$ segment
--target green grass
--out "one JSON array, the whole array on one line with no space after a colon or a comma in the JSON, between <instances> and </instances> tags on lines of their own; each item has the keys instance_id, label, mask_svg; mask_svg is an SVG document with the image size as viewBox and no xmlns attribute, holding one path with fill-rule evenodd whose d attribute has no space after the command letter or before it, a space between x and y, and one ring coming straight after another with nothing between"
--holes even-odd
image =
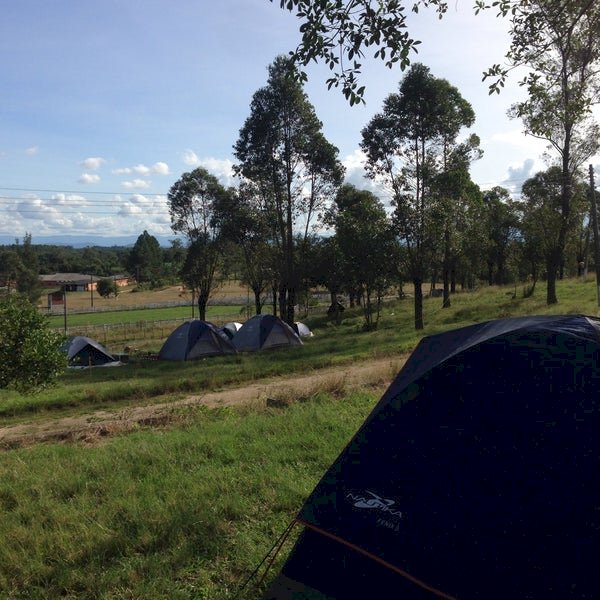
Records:
<instances>
[{"instance_id":1,"label":"green grass","mask_svg":"<svg viewBox=\"0 0 600 600\"><path fill-rule=\"evenodd\" d=\"M379 398L375 393L320 394L274 408L242 407L234 409L181 409L180 419L161 429L144 428L99 442L96 446L46 444L0 453L0 598L200 599L218 600L235 597L235 592L275 542L332 460L336 457ZM512 297L512 289L491 288L453 296L451 309L441 309L439 299L425 301L425 332L414 332L411 300L386 305L377 331L363 331L361 314L347 310L343 324L335 326L322 317L308 322L316 334L302 348L204 360L194 363L165 363L137 358L122 368L67 371L55 388L31 397L0 391L0 417L4 424L84 412L103 406L127 407L133 404L169 401L185 394L248 382L254 379L383 356L394 356L414 348L421 336L487 319L525 314L578 313L598 315L595 282L559 281L559 305L546 307L541 285L533 298ZM240 597L253 598L260 596L253 588ZM284 559L284 551L274 565L273 575Z\"/></svg>"},{"instance_id":2,"label":"green grass","mask_svg":"<svg viewBox=\"0 0 600 600\"><path fill-rule=\"evenodd\" d=\"M533 297L524 299L519 289L513 299L514 288L485 288L475 293L460 293L453 296L451 308L442 309L440 299L425 299L425 330L419 333L414 330L411 298L384 306L379 326L376 330L364 331L360 309L347 310L342 324L337 326L328 321L325 315L306 320L316 336L306 339L304 346L283 351L243 354L230 357L214 357L190 363L176 363L145 360L145 353L131 356L130 363L122 367L106 369L67 370L55 387L34 395L25 396L6 390L0 390L0 425L35 418L39 414L45 415L49 412L63 415L97 408L126 406L133 402L137 404L175 399L192 392L211 391L257 379L310 370L364 359L398 355L410 351L422 336L484 320L524 314L578 313L598 315L595 281L566 280L558 283L560 304L548 307L545 303L545 291L541 285ZM149 340L145 349L154 354L159 351L164 339ZM123 348L109 348L117 353Z\"/></svg>"},{"instance_id":3,"label":"green grass","mask_svg":"<svg viewBox=\"0 0 600 600\"><path fill-rule=\"evenodd\" d=\"M99 448L49 445L3 453L0 477L0 597L4 598L212 598L229 598L269 550L328 465L336 457L372 406L376 398L363 392L340 400L323 396L279 410L209 410L199 411L176 429L136 433L113 439ZM256 597L256 589L243 597Z\"/></svg>"},{"instance_id":4,"label":"green grass","mask_svg":"<svg viewBox=\"0 0 600 600\"><path fill-rule=\"evenodd\" d=\"M190 319L192 315L191 306L179 306L177 307L147 308L141 309L140 308L116 311L105 311L85 313L67 314L67 327L108 325L115 324L180 319ZM217 305L207 307L207 321L212 319L219 320L238 320L242 318L245 307L238 305ZM64 327L64 314L50 316L49 320L52 327L60 328ZM198 311L196 307L195 312L195 318L198 318Z\"/></svg>"}]
</instances>

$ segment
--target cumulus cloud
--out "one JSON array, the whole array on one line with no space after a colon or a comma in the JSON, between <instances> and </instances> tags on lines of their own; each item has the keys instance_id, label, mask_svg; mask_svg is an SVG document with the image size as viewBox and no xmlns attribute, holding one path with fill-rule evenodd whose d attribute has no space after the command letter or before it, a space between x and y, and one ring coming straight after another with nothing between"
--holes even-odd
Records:
<instances>
[{"instance_id":1,"label":"cumulus cloud","mask_svg":"<svg viewBox=\"0 0 600 600\"><path fill-rule=\"evenodd\" d=\"M96 174L84 173L79 177L78 181L79 183L86 184L96 183L100 181L100 176Z\"/></svg>"},{"instance_id":2,"label":"cumulus cloud","mask_svg":"<svg viewBox=\"0 0 600 600\"><path fill-rule=\"evenodd\" d=\"M170 170L168 164L164 162L160 161L153 164L152 168L152 172L161 175L168 175L170 174Z\"/></svg>"},{"instance_id":3,"label":"cumulus cloud","mask_svg":"<svg viewBox=\"0 0 600 600\"><path fill-rule=\"evenodd\" d=\"M189 149L184 151L182 155L182 159L185 164L189 166L200 166L200 160L194 151Z\"/></svg>"},{"instance_id":4,"label":"cumulus cloud","mask_svg":"<svg viewBox=\"0 0 600 600\"><path fill-rule=\"evenodd\" d=\"M89 157L81 162L80 164L84 169L91 170L97 170L106 162L104 158L98 157Z\"/></svg>"},{"instance_id":5,"label":"cumulus cloud","mask_svg":"<svg viewBox=\"0 0 600 600\"><path fill-rule=\"evenodd\" d=\"M502 185L508 189L513 193L519 193L524 182L531 177L540 169L536 167L536 161L531 158L527 158L521 163L510 165L508 168L508 177L502 181Z\"/></svg>"},{"instance_id":6,"label":"cumulus cloud","mask_svg":"<svg viewBox=\"0 0 600 600\"><path fill-rule=\"evenodd\" d=\"M140 179L136 179L129 181L125 181L120 184L126 189L145 189L150 187L150 182Z\"/></svg>"},{"instance_id":7,"label":"cumulus cloud","mask_svg":"<svg viewBox=\"0 0 600 600\"><path fill-rule=\"evenodd\" d=\"M151 168L147 166L142 164L139 164L133 167L132 166L132 171L139 175L146 176L150 175L151 171Z\"/></svg>"},{"instance_id":8,"label":"cumulus cloud","mask_svg":"<svg viewBox=\"0 0 600 600\"><path fill-rule=\"evenodd\" d=\"M134 173L143 177L147 177L152 174L169 175L170 171L168 164L162 161L157 161L151 167L141 163L131 167L124 167L113 169L111 173L118 175L125 175Z\"/></svg>"},{"instance_id":9,"label":"cumulus cloud","mask_svg":"<svg viewBox=\"0 0 600 600\"><path fill-rule=\"evenodd\" d=\"M28 156L34 156L38 154L39 152L39 147L37 146L34 146L30 147L25 150L25 154Z\"/></svg>"}]
</instances>

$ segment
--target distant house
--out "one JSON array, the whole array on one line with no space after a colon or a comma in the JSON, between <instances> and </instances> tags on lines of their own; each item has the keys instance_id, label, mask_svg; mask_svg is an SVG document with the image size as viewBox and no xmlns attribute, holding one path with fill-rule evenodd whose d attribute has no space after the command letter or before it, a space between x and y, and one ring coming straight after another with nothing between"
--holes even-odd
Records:
<instances>
[{"instance_id":1,"label":"distant house","mask_svg":"<svg viewBox=\"0 0 600 600\"><path fill-rule=\"evenodd\" d=\"M76 291L87 292L96 290L98 280L104 278L94 275L75 273L54 273L54 274L39 275L39 280L43 289L59 289L71 292ZM110 276L120 288L129 284L129 276L122 274Z\"/></svg>"}]
</instances>

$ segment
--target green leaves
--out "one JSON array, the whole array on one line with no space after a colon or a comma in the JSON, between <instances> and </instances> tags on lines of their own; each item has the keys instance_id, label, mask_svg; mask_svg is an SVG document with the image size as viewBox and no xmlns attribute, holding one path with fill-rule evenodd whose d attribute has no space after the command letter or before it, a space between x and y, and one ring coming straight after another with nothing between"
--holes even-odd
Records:
<instances>
[{"instance_id":1,"label":"green leaves","mask_svg":"<svg viewBox=\"0 0 600 600\"><path fill-rule=\"evenodd\" d=\"M328 89L341 86L342 92L351 105L364 103L365 87L359 85L362 64L354 59L364 57L366 48L375 47L374 58L382 60L388 69L399 63L402 70L410 64L410 52L415 51L419 42L410 37L406 29L406 10L405 3L395 0L280 0L280 7L291 12L295 10L298 18L302 21L299 29L303 39L291 55L297 65L305 66L312 61L323 61L334 73L326 82ZM413 12L418 12L420 6L435 6L440 17L447 11L446 0L414 0L411 8Z\"/></svg>"},{"instance_id":2,"label":"green leaves","mask_svg":"<svg viewBox=\"0 0 600 600\"><path fill-rule=\"evenodd\" d=\"M63 336L49 329L47 318L38 312L37 308L22 296L12 295L0 300L0 388L13 388L22 393L32 392L51 385L59 374L63 372L67 364L66 354L62 350L64 340Z\"/></svg>"}]
</instances>

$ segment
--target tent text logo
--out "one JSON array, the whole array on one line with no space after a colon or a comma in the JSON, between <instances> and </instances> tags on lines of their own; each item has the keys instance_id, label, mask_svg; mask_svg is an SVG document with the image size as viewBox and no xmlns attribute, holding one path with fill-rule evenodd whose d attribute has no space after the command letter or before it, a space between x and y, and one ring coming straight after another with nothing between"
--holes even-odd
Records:
<instances>
[{"instance_id":1,"label":"tent text logo","mask_svg":"<svg viewBox=\"0 0 600 600\"><path fill-rule=\"evenodd\" d=\"M395 505L395 501L391 499L383 498L368 490L365 492L370 496L367 496L350 492L347 494L346 498L352 502L354 507L365 509L371 509L385 513L389 516L401 519L403 515L402 511L394 509L393 505Z\"/></svg>"}]
</instances>

